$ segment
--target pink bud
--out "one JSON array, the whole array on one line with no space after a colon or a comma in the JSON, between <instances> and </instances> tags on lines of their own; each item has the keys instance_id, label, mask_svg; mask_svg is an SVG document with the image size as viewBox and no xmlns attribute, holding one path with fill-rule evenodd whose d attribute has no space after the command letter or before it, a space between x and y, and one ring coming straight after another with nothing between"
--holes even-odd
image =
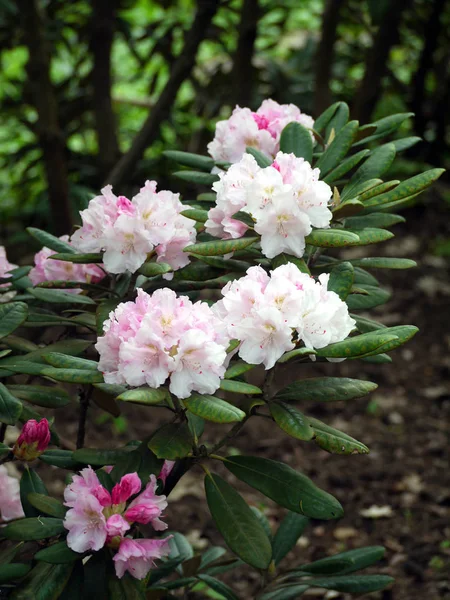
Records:
<instances>
[{"instance_id":1,"label":"pink bud","mask_svg":"<svg viewBox=\"0 0 450 600\"><path fill-rule=\"evenodd\" d=\"M140 491L141 487L141 482L136 472L127 474L122 477L119 483L114 486L112 490L112 504L121 504L125 502L132 496L136 494Z\"/></svg>"},{"instance_id":2,"label":"pink bud","mask_svg":"<svg viewBox=\"0 0 450 600\"><path fill-rule=\"evenodd\" d=\"M93 488L92 493L97 499L103 507L110 506L112 502L110 493L101 485L99 485L94 490Z\"/></svg>"},{"instance_id":3,"label":"pink bud","mask_svg":"<svg viewBox=\"0 0 450 600\"><path fill-rule=\"evenodd\" d=\"M117 202L117 208L121 213L125 213L126 214L131 215L134 213L135 207L129 199L124 196L119 196Z\"/></svg>"},{"instance_id":4,"label":"pink bud","mask_svg":"<svg viewBox=\"0 0 450 600\"><path fill-rule=\"evenodd\" d=\"M167 478L171 472L175 464L175 461L165 460L158 476L158 478L162 480L163 484L165 484Z\"/></svg>"},{"instance_id":5,"label":"pink bud","mask_svg":"<svg viewBox=\"0 0 450 600\"><path fill-rule=\"evenodd\" d=\"M33 419L29 420L25 423L13 449L16 458L27 461L31 461L35 459L46 450L50 441L50 433L48 421L45 418L38 422Z\"/></svg>"},{"instance_id":6,"label":"pink bud","mask_svg":"<svg viewBox=\"0 0 450 600\"><path fill-rule=\"evenodd\" d=\"M125 518L130 522L136 522L146 524L153 520L154 517L159 516L160 510L157 506L153 505L145 504L138 504L127 510L125 514Z\"/></svg>"}]
</instances>

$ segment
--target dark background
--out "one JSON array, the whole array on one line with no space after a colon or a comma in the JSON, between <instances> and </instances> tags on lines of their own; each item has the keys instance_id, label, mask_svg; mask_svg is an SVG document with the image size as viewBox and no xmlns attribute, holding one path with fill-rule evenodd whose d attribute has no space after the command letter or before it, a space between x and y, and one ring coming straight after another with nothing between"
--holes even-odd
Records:
<instances>
[{"instance_id":1,"label":"dark background","mask_svg":"<svg viewBox=\"0 0 450 600\"><path fill-rule=\"evenodd\" d=\"M255 109L265 97L295 104L315 117L336 99L349 102L352 117L366 123L394 112L415 112L397 135L417 135L425 139L398 157L386 179L404 178L431 166L448 166L450 159L450 32L450 0L251 0L221 1L82 1L0 0L0 238L12 262L30 262L33 249L24 228L30 224L60 234L69 233L80 211L104 183L114 183L117 193L130 195L149 178L174 191L192 192L170 177L173 167L160 153L165 148L205 153L218 119L228 117L235 103ZM412 323L422 330L405 348L395 352L393 365L343 364L308 367L312 374L348 375L377 381L381 387L370 397L352 402L308 407L309 412L366 443L372 450L368 456L337 457L282 435L263 419L249 426L236 440L236 448L292 463L338 497L347 512L342 522L312 524L291 557L292 564L362 545L384 544L388 555L380 570L396 577L396 587L371 597L386 600L450 599L450 547L449 405L450 335L448 328L450 233L450 192L445 175L415 206L403 212L408 222L394 226L395 238L371 251L377 255L412 257L420 263L416 270L374 273L395 293L389 304L374 310L371 315L389 325ZM209 519L199 478L193 472L170 504L169 526L188 535L198 545L221 542ZM158 423L136 408L130 407L116 420L94 408L87 432L87 446L100 446L143 437ZM275 523L283 514L244 487L241 491ZM254 583L245 568L233 580L243 599L251 598ZM63 485L39 466L56 493ZM67 414L67 436L76 425L75 414Z\"/></svg>"}]
</instances>

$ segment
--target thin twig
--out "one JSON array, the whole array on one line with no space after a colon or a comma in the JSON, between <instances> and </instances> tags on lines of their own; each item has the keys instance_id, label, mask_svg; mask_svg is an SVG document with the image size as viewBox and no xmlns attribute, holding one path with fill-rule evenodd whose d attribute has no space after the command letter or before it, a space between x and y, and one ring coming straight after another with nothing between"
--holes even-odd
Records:
<instances>
[{"instance_id":1,"label":"thin twig","mask_svg":"<svg viewBox=\"0 0 450 600\"><path fill-rule=\"evenodd\" d=\"M78 428L77 435L76 448L79 449L84 446L87 414L89 406L90 398L92 391L92 386L90 386L86 389L83 389L80 395L80 408Z\"/></svg>"},{"instance_id":2,"label":"thin twig","mask_svg":"<svg viewBox=\"0 0 450 600\"><path fill-rule=\"evenodd\" d=\"M250 417L248 414L242 421L235 424L229 432L218 442L211 448L209 454L213 453L213 454L217 452L222 446L230 440L237 436L238 434L244 426L247 421Z\"/></svg>"}]
</instances>

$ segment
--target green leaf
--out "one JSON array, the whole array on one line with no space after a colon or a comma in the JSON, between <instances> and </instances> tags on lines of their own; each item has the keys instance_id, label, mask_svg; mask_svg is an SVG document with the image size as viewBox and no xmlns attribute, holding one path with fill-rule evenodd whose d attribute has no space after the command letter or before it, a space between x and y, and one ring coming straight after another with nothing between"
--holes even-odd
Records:
<instances>
[{"instance_id":1,"label":"green leaf","mask_svg":"<svg viewBox=\"0 0 450 600\"><path fill-rule=\"evenodd\" d=\"M22 411L22 403L12 395L9 391L4 385L0 383L0 422L1 422L7 425L14 425L17 421Z\"/></svg>"},{"instance_id":2,"label":"green leaf","mask_svg":"<svg viewBox=\"0 0 450 600\"><path fill-rule=\"evenodd\" d=\"M264 168L265 168L271 165L273 161L267 157L264 153L252 147L247 147L246 149L246 153L252 155L255 159L259 167Z\"/></svg>"},{"instance_id":3,"label":"green leaf","mask_svg":"<svg viewBox=\"0 0 450 600\"><path fill-rule=\"evenodd\" d=\"M305 239L306 243L320 247L344 247L353 245L359 241L359 237L357 234L344 230L332 228L334 229L314 229Z\"/></svg>"},{"instance_id":4,"label":"green leaf","mask_svg":"<svg viewBox=\"0 0 450 600\"><path fill-rule=\"evenodd\" d=\"M430 186L440 177L445 170L443 169L431 169L404 181L392 190L384 194L379 195L365 202L365 206L369 207L381 205L389 205L400 200L405 199L422 192Z\"/></svg>"},{"instance_id":5,"label":"green leaf","mask_svg":"<svg viewBox=\"0 0 450 600\"><path fill-rule=\"evenodd\" d=\"M0 564L0 585L2 585L24 577L30 570L31 566L26 564L20 563L10 563L8 564Z\"/></svg>"},{"instance_id":6,"label":"green leaf","mask_svg":"<svg viewBox=\"0 0 450 600\"><path fill-rule=\"evenodd\" d=\"M357 328L361 333L365 333L373 331L380 329L386 329L386 326L383 324L372 320L365 317L360 316L356 314L349 315L356 321Z\"/></svg>"},{"instance_id":7,"label":"green leaf","mask_svg":"<svg viewBox=\"0 0 450 600\"><path fill-rule=\"evenodd\" d=\"M235 456L226 458L224 465L237 477L287 509L313 518L327 520L341 517L343 513L342 506L333 496L315 486L311 480L303 474L299 473L283 463L263 458L244 456Z\"/></svg>"},{"instance_id":8,"label":"green leaf","mask_svg":"<svg viewBox=\"0 0 450 600\"><path fill-rule=\"evenodd\" d=\"M27 575L19 587L14 590L10 596L10 600L58 600L60 597L70 577L73 568L73 564L56 565L52 565L42 562L37 564Z\"/></svg>"},{"instance_id":9,"label":"green leaf","mask_svg":"<svg viewBox=\"0 0 450 600\"><path fill-rule=\"evenodd\" d=\"M388 352L402 345L411 339L418 331L418 327L409 325L405 325L403 326L397 326L378 329L371 334L376 335L382 337L386 334L390 334L397 337L391 341L383 346L383 351ZM379 354L376 351L375 354ZM368 354L370 357L371 353Z\"/></svg>"},{"instance_id":10,"label":"green leaf","mask_svg":"<svg viewBox=\"0 0 450 600\"><path fill-rule=\"evenodd\" d=\"M68 548L66 541L61 541L39 551L35 555L35 560L41 561L52 564L61 564L73 562L79 560L82 555Z\"/></svg>"},{"instance_id":11,"label":"green leaf","mask_svg":"<svg viewBox=\"0 0 450 600\"><path fill-rule=\"evenodd\" d=\"M398 186L401 180L392 180L380 184L373 187L365 191L358 196L359 200L364 203L369 199L374 197L385 193Z\"/></svg>"},{"instance_id":12,"label":"green leaf","mask_svg":"<svg viewBox=\"0 0 450 600\"><path fill-rule=\"evenodd\" d=\"M3 527L1 533L2 537L12 540L20 541L39 540L55 536L60 534L66 531L63 524L63 520L59 518L38 517L36 518L23 518L9 523Z\"/></svg>"},{"instance_id":13,"label":"green leaf","mask_svg":"<svg viewBox=\"0 0 450 600\"><path fill-rule=\"evenodd\" d=\"M181 165L210 172L214 166L214 162L212 158L188 152L176 151L170 150L166 150L168 151L163 151L163 155L172 160L177 162Z\"/></svg>"},{"instance_id":14,"label":"green leaf","mask_svg":"<svg viewBox=\"0 0 450 600\"><path fill-rule=\"evenodd\" d=\"M18 328L26 319L28 315L28 306L23 302L11 302L13 303L0 304L0 339L6 337Z\"/></svg>"},{"instance_id":15,"label":"green leaf","mask_svg":"<svg viewBox=\"0 0 450 600\"><path fill-rule=\"evenodd\" d=\"M365 568L377 562L383 558L386 550L380 546L374 546L370 547L360 548L344 552L301 566L299 570L306 573L315 574L331 573L330 569L340 564L339 571L341 575L351 573ZM346 562L346 565L340 562L342 561Z\"/></svg>"},{"instance_id":16,"label":"green leaf","mask_svg":"<svg viewBox=\"0 0 450 600\"><path fill-rule=\"evenodd\" d=\"M2 339L2 344L6 345L11 349L23 353L31 352L38 349L38 346L30 340L14 335L8 335Z\"/></svg>"},{"instance_id":17,"label":"green leaf","mask_svg":"<svg viewBox=\"0 0 450 600\"><path fill-rule=\"evenodd\" d=\"M317 350L317 355L320 356L335 358L352 358L362 356L373 353L377 350L384 351L384 347L393 341L398 339L396 334L388 333L384 333L388 330L383 330L379 332L372 332L363 334L349 338L343 341L332 344L324 348Z\"/></svg>"},{"instance_id":18,"label":"green leaf","mask_svg":"<svg viewBox=\"0 0 450 600\"><path fill-rule=\"evenodd\" d=\"M195 184L200 185L204 185L209 187L219 179L218 175L196 171L184 170L186 171L180 171L173 173L173 176L185 181Z\"/></svg>"},{"instance_id":19,"label":"green leaf","mask_svg":"<svg viewBox=\"0 0 450 600\"><path fill-rule=\"evenodd\" d=\"M250 237L246 238L241 238L229 240L202 242L190 245L184 248L184 252L194 253L203 256L220 256L246 248L259 240L255 237Z\"/></svg>"},{"instance_id":20,"label":"green leaf","mask_svg":"<svg viewBox=\"0 0 450 600\"><path fill-rule=\"evenodd\" d=\"M115 483L119 482L122 477L127 473L138 472L141 466L142 460L142 456L139 447L128 453L119 458L116 462L114 467L109 475L112 482Z\"/></svg>"},{"instance_id":21,"label":"green leaf","mask_svg":"<svg viewBox=\"0 0 450 600\"><path fill-rule=\"evenodd\" d=\"M194 392L191 396L183 401L188 410L194 414L206 420L218 423L229 423L241 421L246 417L245 413L241 410L233 405L221 399L214 396L202 395Z\"/></svg>"},{"instance_id":22,"label":"green leaf","mask_svg":"<svg viewBox=\"0 0 450 600\"><path fill-rule=\"evenodd\" d=\"M368 245L382 242L390 239L394 237L394 235L391 231L383 229L377 228L366 228L362 229L354 230L352 231L359 237L359 241L353 243L350 245L357 246ZM344 230L348 232L351 230Z\"/></svg>"},{"instance_id":23,"label":"green leaf","mask_svg":"<svg viewBox=\"0 0 450 600\"><path fill-rule=\"evenodd\" d=\"M340 179L349 171L353 168L366 156L370 153L370 150L366 149L354 154L342 161L340 165L336 166L333 170L329 172L327 176L322 179L330 185L334 182Z\"/></svg>"},{"instance_id":24,"label":"green leaf","mask_svg":"<svg viewBox=\"0 0 450 600\"><path fill-rule=\"evenodd\" d=\"M165 388L160 388L156 389L143 387L141 388L129 390L122 393L117 397L117 400L139 404L149 405L162 404L170 402L170 392Z\"/></svg>"},{"instance_id":25,"label":"green leaf","mask_svg":"<svg viewBox=\"0 0 450 600\"><path fill-rule=\"evenodd\" d=\"M273 540L272 546L273 550L273 561L277 566L281 561L296 544L309 522L309 518L294 512L288 512L288 513L280 524Z\"/></svg>"},{"instance_id":26,"label":"green leaf","mask_svg":"<svg viewBox=\"0 0 450 600\"><path fill-rule=\"evenodd\" d=\"M220 382L220 389L225 391L247 395L258 395L262 394L262 390L258 387L244 382L233 380L225 379Z\"/></svg>"},{"instance_id":27,"label":"green leaf","mask_svg":"<svg viewBox=\"0 0 450 600\"><path fill-rule=\"evenodd\" d=\"M378 386L374 383L369 381L346 378L332 377L318 377L314 378L304 379L293 383L284 388L275 395L275 400L292 401L307 401L316 402L345 401L365 396L375 390Z\"/></svg>"},{"instance_id":28,"label":"green leaf","mask_svg":"<svg viewBox=\"0 0 450 600\"><path fill-rule=\"evenodd\" d=\"M96 313L96 326L97 334L101 337L104 333L103 326L105 321L109 318L110 313L116 309L120 301L112 298L104 300L97 306Z\"/></svg>"},{"instance_id":29,"label":"green leaf","mask_svg":"<svg viewBox=\"0 0 450 600\"><path fill-rule=\"evenodd\" d=\"M278 255L272 259L272 266L274 269L281 265L285 264L292 263L303 273L310 274L309 269L304 260L285 253L283 253Z\"/></svg>"},{"instance_id":30,"label":"green leaf","mask_svg":"<svg viewBox=\"0 0 450 600\"><path fill-rule=\"evenodd\" d=\"M315 166L320 169L321 175L322 178L339 164L341 160L345 157L352 144L359 127L358 121L350 121L339 131L334 139L321 156Z\"/></svg>"},{"instance_id":31,"label":"green leaf","mask_svg":"<svg viewBox=\"0 0 450 600\"><path fill-rule=\"evenodd\" d=\"M217 579L206 574L202 574L197 576L197 578L207 584L207 586L216 592L222 597L226 600L239 600L238 598L230 587Z\"/></svg>"},{"instance_id":32,"label":"green leaf","mask_svg":"<svg viewBox=\"0 0 450 600\"><path fill-rule=\"evenodd\" d=\"M303 157L307 162L311 163L313 154L313 142L310 131L297 122L291 122L285 127L281 133L280 142L280 151L287 153L292 153L297 157Z\"/></svg>"},{"instance_id":33,"label":"green leaf","mask_svg":"<svg viewBox=\"0 0 450 600\"><path fill-rule=\"evenodd\" d=\"M345 261L333 267L328 284L327 289L336 293L341 300L345 300L350 292L354 279L354 269L351 263L347 261Z\"/></svg>"},{"instance_id":34,"label":"green leaf","mask_svg":"<svg viewBox=\"0 0 450 600\"><path fill-rule=\"evenodd\" d=\"M1 442L0 443L0 458L4 458L5 456L9 455L11 451L10 447L5 444ZM1 552L0 554L0 560L1 558ZM1 565L1 560L0 563Z\"/></svg>"},{"instance_id":35,"label":"green leaf","mask_svg":"<svg viewBox=\"0 0 450 600\"><path fill-rule=\"evenodd\" d=\"M188 208L180 213L185 217L200 223L205 223L208 218L208 211L200 209ZM156 262L152 264L157 264ZM143 274L146 275L146 273Z\"/></svg>"},{"instance_id":36,"label":"green leaf","mask_svg":"<svg viewBox=\"0 0 450 600\"><path fill-rule=\"evenodd\" d=\"M336 134L343 128L348 121L349 117L349 109L348 105L344 102L338 102L336 109L334 113L329 121L326 126L325 137L328 143L329 138L332 131ZM315 123L315 129L317 126L317 119ZM319 118L319 125L320 123L320 116Z\"/></svg>"},{"instance_id":37,"label":"green leaf","mask_svg":"<svg viewBox=\"0 0 450 600\"><path fill-rule=\"evenodd\" d=\"M29 227L25 230L33 237L40 242L43 246L47 247L56 252L75 254L76 252L74 248L68 243L42 230L33 227Z\"/></svg>"},{"instance_id":38,"label":"green leaf","mask_svg":"<svg viewBox=\"0 0 450 600\"><path fill-rule=\"evenodd\" d=\"M33 295L36 299L46 303L71 304L84 304L95 305L95 301L90 298L90 297L78 294L69 293L61 290L57 290L41 288L33 288L29 289L29 293Z\"/></svg>"},{"instance_id":39,"label":"green leaf","mask_svg":"<svg viewBox=\"0 0 450 600\"><path fill-rule=\"evenodd\" d=\"M256 365L250 364L243 361L236 361L238 362L232 363L225 373L224 377L227 379L232 379L239 376L248 371L256 367Z\"/></svg>"},{"instance_id":40,"label":"green leaf","mask_svg":"<svg viewBox=\"0 0 450 600\"><path fill-rule=\"evenodd\" d=\"M42 386L26 384L8 384L8 389L16 397L41 407L52 408L57 408L65 406L70 403L70 398L67 392L63 389L52 386Z\"/></svg>"},{"instance_id":41,"label":"green leaf","mask_svg":"<svg viewBox=\"0 0 450 600\"><path fill-rule=\"evenodd\" d=\"M319 587L338 591L342 592L362 594L373 592L384 589L395 580L391 577L383 575L353 575L351 576L339 576L323 578L319 578L308 580L308 585L312 587Z\"/></svg>"},{"instance_id":42,"label":"green leaf","mask_svg":"<svg viewBox=\"0 0 450 600\"><path fill-rule=\"evenodd\" d=\"M61 502L54 498L48 496L47 490L43 487L43 483L41 487L35 486L33 491L28 494L27 499L30 505L36 509L37 509L36 514L31 516L37 516L44 514L54 517L64 519L67 511L67 508L63 506ZM38 492L39 488L40 489L45 491Z\"/></svg>"},{"instance_id":43,"label":"green leaf","mask_svg":"<svg viewBox=\"0 0 450 600\"><path fill-rule=\"evenodd\" d=\"M39 458L42 462L65 469L69 469L78 470L81 464L73 459L73 452L68 450L56 449L52 449L50 450L46 450Z\"/></svg>"},{"instance_id":44,"label":"green leaf","mask_svg":"<svg viewBox=\"0 0 450 600\"><path fill-rule=\"evenodd\" d=\"M73 460L88 465L97 466L114 465L123 457L133 450L131 446L126 448L112 449L96 449L84 448L74 451L72 455Z\"/></svg>"},{"instance_id":45,"label":"green leaf","mask_svg":"<svg viewBox=\"0 0 450 600\"><path fill-rule=\"evenodd\" d=\"M323 130L328 124L333 117L340 106L345 103L336 102L325 110L315 121L314 125L314 129L319 132Z\"/></svg>"},{"instance_id":46,"label":"green leaf","mask_svg":"<svg viewBox=\"0 0 450 600\"><path fill-rule=\"evenodd\" d=\"M379 177L389 168L394 160L396 153L395 145L391 143L380 146L371 152L369 157L357 170L352 177L349 183L344 189L340 197L344 200L355 195L355 191L362 182Z\"/></svg>"},{"instance_id":47,"label":"green leaf","mask_svg":"<svg viewBox=\"0 0 450 600\"><path fill-rule=\"evenodd\" d=\"M348 217L356 214L364 210L364 204L359 200L355 198L352 198L348 200L336 205L332 210L334 217L340 219Z\"/></svg>"},{"instance_id":48,"label":"green leaf","mask_svg":"<svg viewBox=\"0 0 450 600\"><path fill-rule=\"evenodd\" d=\"M108 581L108 600L146 600L146 596L142 582L134 578L130 575L127 572L124 577L119 580L112 569Z\"/></svg>"},{"instance_id":49,"label":"green leaf","mask_svg":"<svg viewBox=\"0 0 450 600\"><path fill-rule=\"evenodd\" d=\"M208 473L205 478L205 488L208 505L212 517L219 531L222 535L226 543L233 552L246 563L258 569L267 569L270 563L272 552L269 538L257 518L240 495L230 485L217 475Z\"/></svg>"},{"instance_id":50,"label":"green leaf","mask_svg":"<svg viewBox=\"0 0 450 600\"><path fill-rule=\"evenodd\" d=\"M52 366L59 368L76 369L98 371L98 362L78 357L73 357L62 353L54 352L50 352L42 355L45 361Z\"/></svg>"},{"instance_id":51,"label":"green leaf","mask_svg":"<svg viewBox=\"0 0 450 600\"><path fill-rule=\"evenodd\" d=\"M287 362L292 359L298 357L303 357L317 354L315 350L309 348L301 347L303 348L298 348L284 354L277 362L281 364Z\"/></svg>"},{"instance_id":52,"label":"green leaf","mask_svg":"<svg viewBox=\"0 0 450 600\"><path fill-rule=\"evenodd\" d=\"M377 128L374 134L359 141L354 144L355 147L364 144L366 144L375 140L385 137L398 129L403 122L408 118L414 115L414 113L398 113L378 120L368 125L373 125Z\"/></svg>"},{"instance_id":53,"label":"green leaf","mask_svg":"<svg viewBox=\"0 0 450 600\"><path fill-rule=\"evenodd\" d=\"M81 383L86 384L103 382L103 375L98 371L78 369L60 369L51 367L47 367L41 371L41 375L44 376L49 377L57 381L71 383Z\"/></svg>"},{"instance_id":54,"label":"green leaf","mask_svg":"<svg viewBox=\"0 0 450 600\"><path fill-rule=\"evenodd\" d=\"M299 584L289 584L280 586L275 589L263 594L260 598L260 600L296 600L308 589L309 585Z\"/></svg>"},{"instance_id":55,"label":"green leaf","mask_svg":"<svg viewBox=\"0 0 450 600\"><path fill-rule=\"evenodd\" d=\"M375 286L362 284L358 283L358 287L367 292L367 295L357 294L352 294L347 297L346 302L347 305L350 310L366 310L386 303L391 297L391 293L385 290Z\"/></svg>"},{"instance_id":56,"label":"green leaf","mask_svg":"<svg viewBox=\"0 0 450 600\"><path fill-rule=\"evenodd\" d=\"M29 468L26 468L23 473L20 482L20 500L26 517L36 517L41 514L29 500L29 495L36 493L46 498L48 497L48 492L43 482L37 473L33 470ZM50 515L52 516L56 516L60 517L60 515Z\"/></svg>"},{"instance_id":57,"label":"green leaf","mask_svg":"<svg viewBox=\"0 0 450 600\"><path fill-rule=\"evenodd\" d=\"M149 262L145 262L137 271L146 277L152 277L162 275L171 272L173 268L169 264L165 263ZM183 212L188 212L187 210Z\"/></svg>"},{"instance_id":58,"label":"green leaf","mask_svg":"<svg viewBox=\"0 0 450 600\"><path fill-rule=\"evenodd\" d=\"M354 265L352 266L357 266L365 268L392 269L407 269L412 268L417 266L417 264L414 260L397 258L383 257L366 257L368 258L354 259L350 262Z\"/></svg>"},{"instance_id":59,"label":"green leaf","mask_svg":"<svg viewBox=\"0 0 450 600\"><path fill-rule=\"evenodd\" d=\"M393 141L393 143L395 147L397 152L400 152L410 148L418 143L422 141L422 138L415 136L410 136L412 137L401 138Z\"/></svg>"},{"instance_id":60,"label":"green leaf","mask_svg":"<svg viewBox=\"0 0 450 600\"><path fill-rule=\"evenodd\" d=\"M340 431L335 429L316 419L308 416L311 425L314 429L315 435L314 441L324 450L331 453L348 455L356 453L359 454L369 454L369 449L367 446L355 439Z\"/></svg>"},{"instance_id":61,"label":"green leaf","mask_svg":"<svg viewBox=\"0 0 450 600\"><path fill-rule=\"evenodd\" d=\"M57 253L48 257L53 260L57 260L65 262L70 262L76 264L99 264L103 262L103 253L93 253L79 254L67 253Z\"/></svg>"},{"instance_id":62,"label":"green leaf","mask_svg":"<svg viewBox=\"0 0 450 600\"><path fill-rule=\"evenodd\" d=\"M273 402L269 405L271 414L278 426L289 435L297 439L307 441L311 439L314 435L314 431L310 425L308 419L300 412L295 408L287 404L280 402Z\"/></svg>"},{"instance_id":63,"label":"green leaf","mask_svg":"<svg viewBox=\"0 0 450 600\"><path fill-rule=\"evenodd\" d=\"M188 455L192 448L192 437L187 424L184 422L179 423L173 423L164 425L156 431L149 441L148 446L157 457L172 460L182 458Z\"/></svg>"}]
</instances>

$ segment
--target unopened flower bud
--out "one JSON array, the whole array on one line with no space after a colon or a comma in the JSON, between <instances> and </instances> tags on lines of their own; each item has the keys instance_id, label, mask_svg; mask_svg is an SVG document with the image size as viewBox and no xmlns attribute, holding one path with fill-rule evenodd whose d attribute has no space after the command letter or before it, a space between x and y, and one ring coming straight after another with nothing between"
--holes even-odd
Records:
<instances>
[{"instance_id":1,"label":"unopened flower bud","mask_svg":"<svg viewBox=\"0 0 450 600\"><path fill-rule=\"evenodd\" d=\"M22 431L17 440L13 449L14 454L17 459L26 461L30 461L34 460L46 450L50 440L50 433L48 421L45 418L38 422L33 419L27 421L24 425Z\"/></svg>"}]
</instances>

